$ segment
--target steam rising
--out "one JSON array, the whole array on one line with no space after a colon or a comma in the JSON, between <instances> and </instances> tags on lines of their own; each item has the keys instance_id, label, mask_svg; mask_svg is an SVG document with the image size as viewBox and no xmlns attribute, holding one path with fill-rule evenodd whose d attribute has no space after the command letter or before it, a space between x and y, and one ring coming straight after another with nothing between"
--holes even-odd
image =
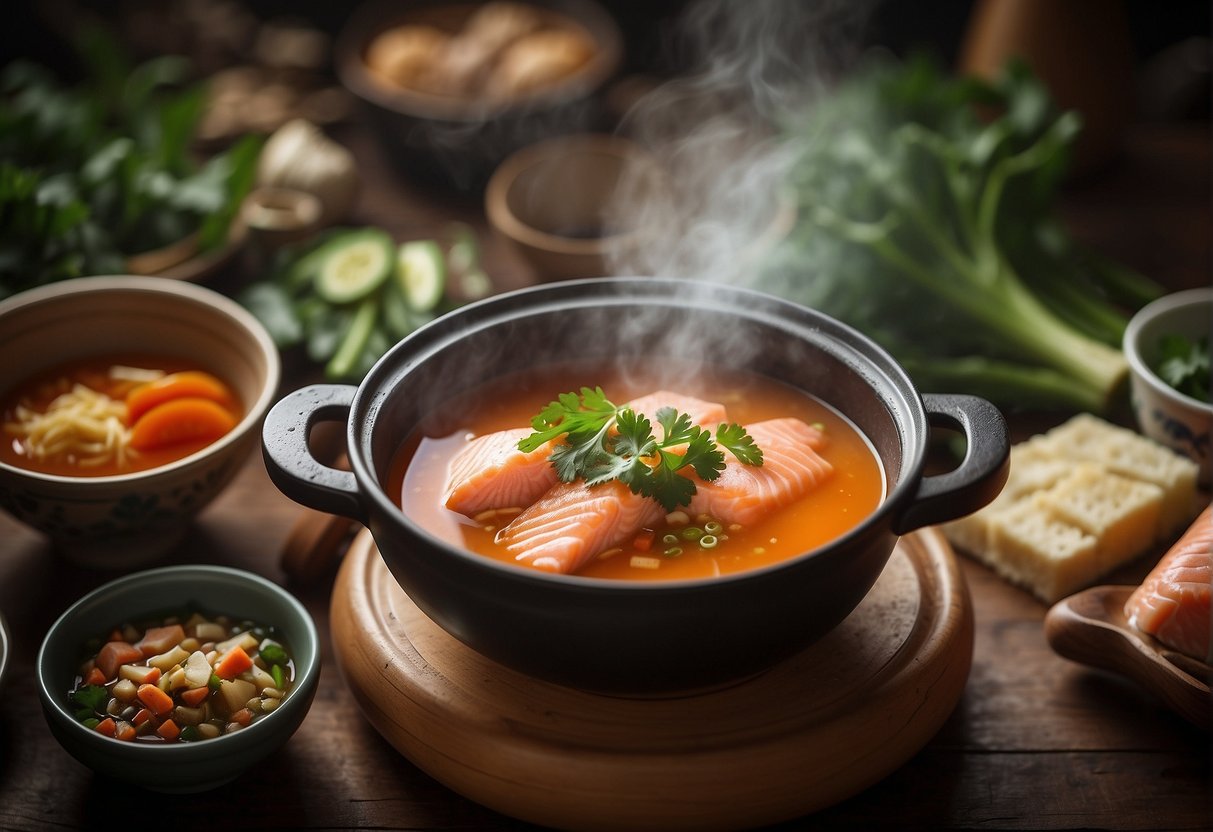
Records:
<instances>
[{"instance_id":1,"label":"steam rising","mask_svg":"<svg viewBox=\"0 0 1213 832\"><path fill-rule=\"evenodd\" d=\"M607 225L643 228L642 244L616 248L608 257L609 273L620 275L660 275L749 286L760 253L786 233L794 220L794 199L785 189L791 158L786 146L774 136L785 115L808 107L856 57L860 33L875 0L804 2L768 0L741 3L724 0L703 0L689 5L678 25L691 73L645 94L626 115L619 130L642 144L668 173L671 190L666 199L638 202L628 197L639 189L628 185L605 211Z\"/></svg>"}]
</instances>

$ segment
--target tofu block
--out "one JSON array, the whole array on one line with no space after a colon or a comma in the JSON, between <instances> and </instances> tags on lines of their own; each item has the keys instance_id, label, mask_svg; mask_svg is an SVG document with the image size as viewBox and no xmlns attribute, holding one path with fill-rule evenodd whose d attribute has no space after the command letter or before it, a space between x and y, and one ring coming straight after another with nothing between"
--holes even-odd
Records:
<instances>
[{"instance_id":1,"label":"tofu block","mask_svg":"<svg viewBox=\"0 0 1213 832\"><path fill-rule=\"evenodd\" d=\"M1082 588L1098 568L1097 538L1077 526L1059 519L1048 511L1041 495L1036 495L1001 513L991 524L990 548L982 559L1004 578L1030 591L1040 599L1050 604Z\"/></svg>"},{"instance_id":2,"label":"tofu block","mask_svg":"<svg viewBox=\"0 0 1213 832\"><path fill-rule=\"evenodd\" d=\"M1202 507L1197 488L1197 466L1192 461L1128 429L1110 423L1090 414L1080 414L1051 430L1011 447L1009 479L998 497L981 510L940 527L950 542L963 552L988 565L1005 578L1050 603L1097 582L1099 578L1159 544L1169 543Z\"/></svg>"}]
</instances>

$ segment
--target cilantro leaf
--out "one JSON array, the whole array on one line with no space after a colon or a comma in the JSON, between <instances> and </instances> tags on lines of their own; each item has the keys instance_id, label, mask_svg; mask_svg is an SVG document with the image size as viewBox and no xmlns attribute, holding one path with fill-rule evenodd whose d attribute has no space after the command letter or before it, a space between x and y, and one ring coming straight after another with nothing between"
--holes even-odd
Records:
<instances>
[{"instance_id":1,"label":"cilantro leaf","mask_svg":"<svg viewBox=\"0 0 1213 832\"><path fill-rule=\"evenodd\" d=\"M534 432L520 441L517 447L524 452L532 452L548 442L564 437L554 448L549 459L563 483L581 478L590 486L618 479L636 494L657 500L668 512L688 504L697 491L695 481L681 473L688 465L701 480L712 481L726 469L725 457L719 446L728 448L744 465L762 465L762 454L742 425L721 425L714 440L711 432L694 424L690 416L667 406L658 410L655 418L663 431L661 441L654 436L652 421L626 406L615 406L600 388L582 387L578 393L562 393L530 421Z\"/></svg>"},{"instance_id":2,"label":"cilantro leaf","mask_svg":"<svg viewBox=\"0 0 1213 832\"><path fill-rule=\"evenodd\" d=\"M749 434L742 426L735 424L722 424L717 428L716 437L716 443L727 449L743 464L761 466L763 461L763 454Z\"/></svg>"},{"instance_id":3,"label":"cilantro leaf","mask_svg":"<svg viewBox=\"0 0 1213 832\"><path fill-rule=\"evenodd\" d=\"M1206 335L1193 340L1178 334L1168 334L1161 337L1158 343L1160 358L1157 368L1159 377L1177 391L1195 399L1206 402L1210 402L1210 367L1209 340Z\"/></svg>"}]
</instances>

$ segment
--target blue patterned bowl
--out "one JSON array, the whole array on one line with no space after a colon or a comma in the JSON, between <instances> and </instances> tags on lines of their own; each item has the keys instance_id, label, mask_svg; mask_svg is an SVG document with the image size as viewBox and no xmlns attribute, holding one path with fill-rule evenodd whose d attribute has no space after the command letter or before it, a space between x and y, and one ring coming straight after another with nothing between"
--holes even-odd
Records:
<instances>
[{"instance_id":1,"label":"blue patterned bowl","mask_svg":"<svg viewBox=\"0 0 1213 832\"><path fill-rule=\"evenodd\" d=\"M163 355L187 360L228 380L247 407L242 420L228 434L202 450L170 464L130 474L99 477L73 477L42 474L0 462L0 506L21 521L49 536L56 548L78 565L102 569L125 569L149 563L173 548L184 536L193 517L231 481L257 445L261 420L275 396L280 374L280 355L263 326L238 304L212 290L186 282L154 277L119 276L78 278L27 291L0 302L0 383L2 394L39 371L89 355L125 353Z\"/></svg>"},{"instance_id":2,"label":"blue patterned bowl","mask_svg":"<svg viewBox=\"0 0 1213 832\"><path fill-rule=\"evenodd\" d=\"M1206 487L1210 484L1211 464L1210 445L1213 428L1213 405L1179 392L1159 376L1158 369L1161 358L1161 339L1167 335L1180 335L1195 343L1199 337L1209 338L1213 329L1213 286L1177 292L1163 297L1147 305L1134 315L1126 329L1123 342L1123 349L1130 368L1130 392L1133 411L1141 432L1148 437L1190 458L1200 466L1199 482Z\"/></svg>"}]
</instances>

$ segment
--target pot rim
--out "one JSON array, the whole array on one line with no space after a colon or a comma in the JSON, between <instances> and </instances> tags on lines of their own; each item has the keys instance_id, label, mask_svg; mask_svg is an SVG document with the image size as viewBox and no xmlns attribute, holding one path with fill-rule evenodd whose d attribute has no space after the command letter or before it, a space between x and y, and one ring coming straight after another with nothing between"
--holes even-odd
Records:
<instances>
[{"instance_id":1,"label":"pot rim","mask_svg":"<svg viewBox=\"0 0 1213 832\"><path fill-rule=\"evenodd\" d=\"M658 592L700 590L765 579L871 533L892 513L914 495L925 463L928 421L921 397L906 371L882 347L854 328L820 312L756 290L718 284L703 284L683 278L627 277L588 278L527 287L477 301L424 326L389 350L358 384L346 420L346 436L350 466L363 502L375 505L368 516L387 516L427 543L468 564L512 580L593 591ZM410 518L389 495L372 469L369 445L373 425L393 386L383 384L472 333L501 324L520 308L533 313L558 305L595 306L637 304L645 294L650 302L664 299L666 304L742 315L752 320L780 324L784 330L797 318L813 322L832 344L861 358L902 395L904 410L890 407L891 418L902 434L921 437L917 443L903 444L899 480L890 485L887 461L880 457L887 492L878 506L856 525L830 542L779 562L720 577L635 582L522 569L466 550L431 534ZM723 306L725 297L737 301L731 310ZM698 294L692 299L685 290L693 287ZM748 297L751 306L741 306Z\"/></svg>"}]
</instances>

